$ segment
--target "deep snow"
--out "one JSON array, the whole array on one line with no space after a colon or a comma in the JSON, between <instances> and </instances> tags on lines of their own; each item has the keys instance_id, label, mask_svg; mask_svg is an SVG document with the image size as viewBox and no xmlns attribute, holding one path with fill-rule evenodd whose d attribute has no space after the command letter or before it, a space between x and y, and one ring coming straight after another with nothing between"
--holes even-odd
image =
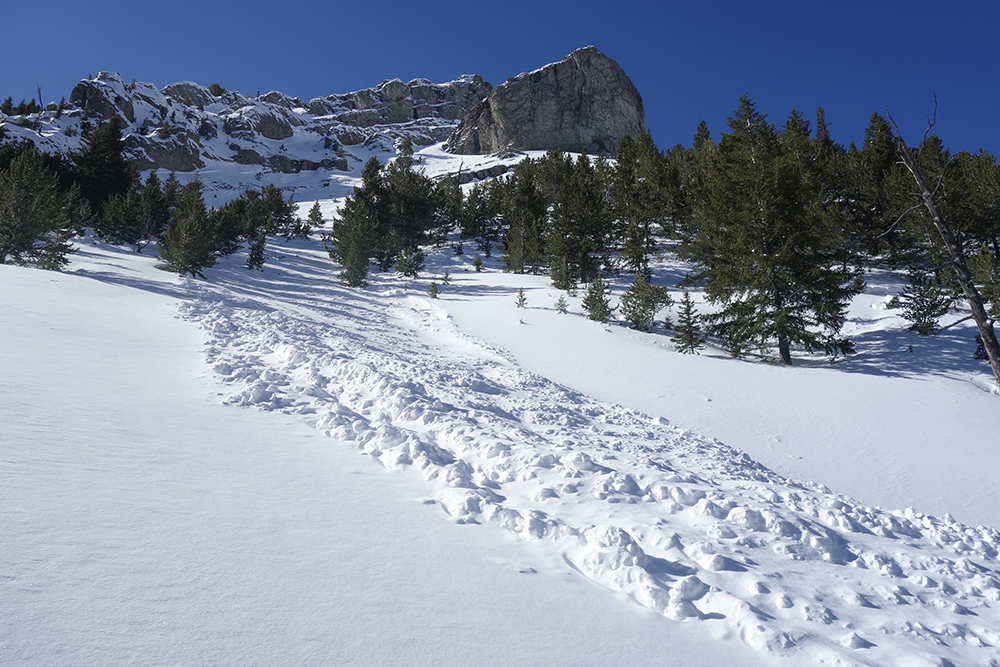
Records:
<instances>
[{"instance_id":1,"label":"deep snow","mask_svg":"<svg viewBox=\"0 0 1000 667\"><path fill-rule=\"evenodd\" d=\"M729 359L715 349L693 358L675 353L663 331L650 335L585 320L574 296L569 315L557 315L548 278L472 271L473 252L434 251L420 280L375 274L366 290L346 289L316 238L272 247L263 273L246 271L240 254L207 271L208 281L180 279L153 269L154 260L84 240L66 275L3 267L3 392L3 559L1 644L16 664L189 663L513 664L699 664L1000 665L1000 535L997 526L996 396L984 367L971 360L970 328L960 326L935 339L917 338L885 303L899 287L893 275L877 273L852 308L848 331L858 341L859 355L836 363L801 356L793 368ZM428 172L455 170L454 159L432 148L420 153ZM672 286L685 270L667 260L656 267L656 278ZM435 301L424 290L447 269L452 279ZM529 295L526 310L513 305L519 286Z\"/></svg>"}]
</instances>

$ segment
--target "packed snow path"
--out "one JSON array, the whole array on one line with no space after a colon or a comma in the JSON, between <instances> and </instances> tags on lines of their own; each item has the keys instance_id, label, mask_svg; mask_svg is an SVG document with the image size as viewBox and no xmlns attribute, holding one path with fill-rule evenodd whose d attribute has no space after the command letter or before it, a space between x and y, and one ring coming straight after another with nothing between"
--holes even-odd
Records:
<instances>
[{"instance_id":1,"label":"packed snow path","mask_svg":"<svg viewBox=\"0 0 1000 667\"><path fill-rule=\"evenodd\" d=\"M428 496L453 522L497 524L526 540L545 541L582 575L674 620L715 623L759 650L784 652L801 664L888 665L1000 665L1000 534L992 528L971 528L950 519L870 508L820 486L784 479L729 447L621 407L602 403L517 368L510 356L457 330L442 304L393 279L376 276L367 291L339 287L326 257L312 251L288 248L280 265L248 283L221 269L211 283L188 281L193 298L182 306L184 316L200 323L209 334L207 356L217 375L232 387L228 402L301 415L338 442L350 443L382 467L417 470L428 483Z\"/></svg>"}]
</instances>

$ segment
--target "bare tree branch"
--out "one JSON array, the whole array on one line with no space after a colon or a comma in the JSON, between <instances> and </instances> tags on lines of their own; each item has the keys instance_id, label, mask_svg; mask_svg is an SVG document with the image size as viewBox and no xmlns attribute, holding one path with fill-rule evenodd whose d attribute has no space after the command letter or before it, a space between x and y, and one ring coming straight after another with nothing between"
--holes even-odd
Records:
<instances>
[{"instance_id":1,"label":"bare tree branch","mask_svg":"<svg viewBox=\"0 0 1000 667\"><path fill-rule=\"evenodd\" d=\"M937 335L944 331L961 323L968 320L972 319L976 316L970 314L950 324L940 328L936 331L935 331L933 335Z\"/></svg>"},{"instance_id":2,"label":"bare tree branch","mask_svg":"<svg viewBox=\"0 0 1000 667\"><path fill-rule=\"evenodd\" d=\"M923 202L913 205L898 217L899 218L883 233L875 237L879 239L891 233L896 227L906 216L914 211L919 209L924 206Z\"/></svg>"}]
</instances>

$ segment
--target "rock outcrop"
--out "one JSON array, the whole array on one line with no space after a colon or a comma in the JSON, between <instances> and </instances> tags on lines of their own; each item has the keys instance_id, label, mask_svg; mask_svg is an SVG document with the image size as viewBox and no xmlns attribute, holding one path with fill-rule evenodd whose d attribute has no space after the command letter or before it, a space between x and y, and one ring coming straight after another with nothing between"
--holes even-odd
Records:
<instances>
[{"instance_id":1,"label":"rock outcrop","mask_svg":"<svg viewBox=\"0 0 1000 667\"><path fill-rule=\"evenodd\" d=\"M557 149L570 152L613 153L622 137L626 135L636 136L645 130L643 103L640 95L623 69L613 60L592 46L576 50L561 61L532 72L522 74L493 89L485 99L473 108L446 142L445 149L458 154L490 154L506 148L521 150L542 150Z\"/></svg>"}]
</instances>

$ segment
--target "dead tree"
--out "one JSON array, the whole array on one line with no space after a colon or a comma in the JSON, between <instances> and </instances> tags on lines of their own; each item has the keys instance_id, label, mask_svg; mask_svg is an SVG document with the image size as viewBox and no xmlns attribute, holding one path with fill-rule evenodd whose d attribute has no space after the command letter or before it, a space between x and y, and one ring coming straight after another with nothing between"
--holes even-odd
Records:
<instances>
[{"instance_id":1,"label":"dead tree","mask_svg":"<svg viewBox=\"0 0 1000 667\"><path fill-rule=\"evenodd\" d=\"M947 168L947 164L933 189L929 186L922 164L922 153L928 137L936 121L936 99L935 112L929 123L919 148L914 154L903 139L899 128L890 114L889 118L895 130L898 150L902 162L914 178L920 191L912 194L921 198L921 203L909 209L908 213L923 205L929 212L931 219L945 246L949 256L949 263L968 302L988 356L989 362L998 384L1000 384L1000 348L993 325L994 321L989 317L982 298L974 283L972 274L967 264L961 244L952 231L937 205L936 196L943 182Z\"/></svg>"}]
</instances>

